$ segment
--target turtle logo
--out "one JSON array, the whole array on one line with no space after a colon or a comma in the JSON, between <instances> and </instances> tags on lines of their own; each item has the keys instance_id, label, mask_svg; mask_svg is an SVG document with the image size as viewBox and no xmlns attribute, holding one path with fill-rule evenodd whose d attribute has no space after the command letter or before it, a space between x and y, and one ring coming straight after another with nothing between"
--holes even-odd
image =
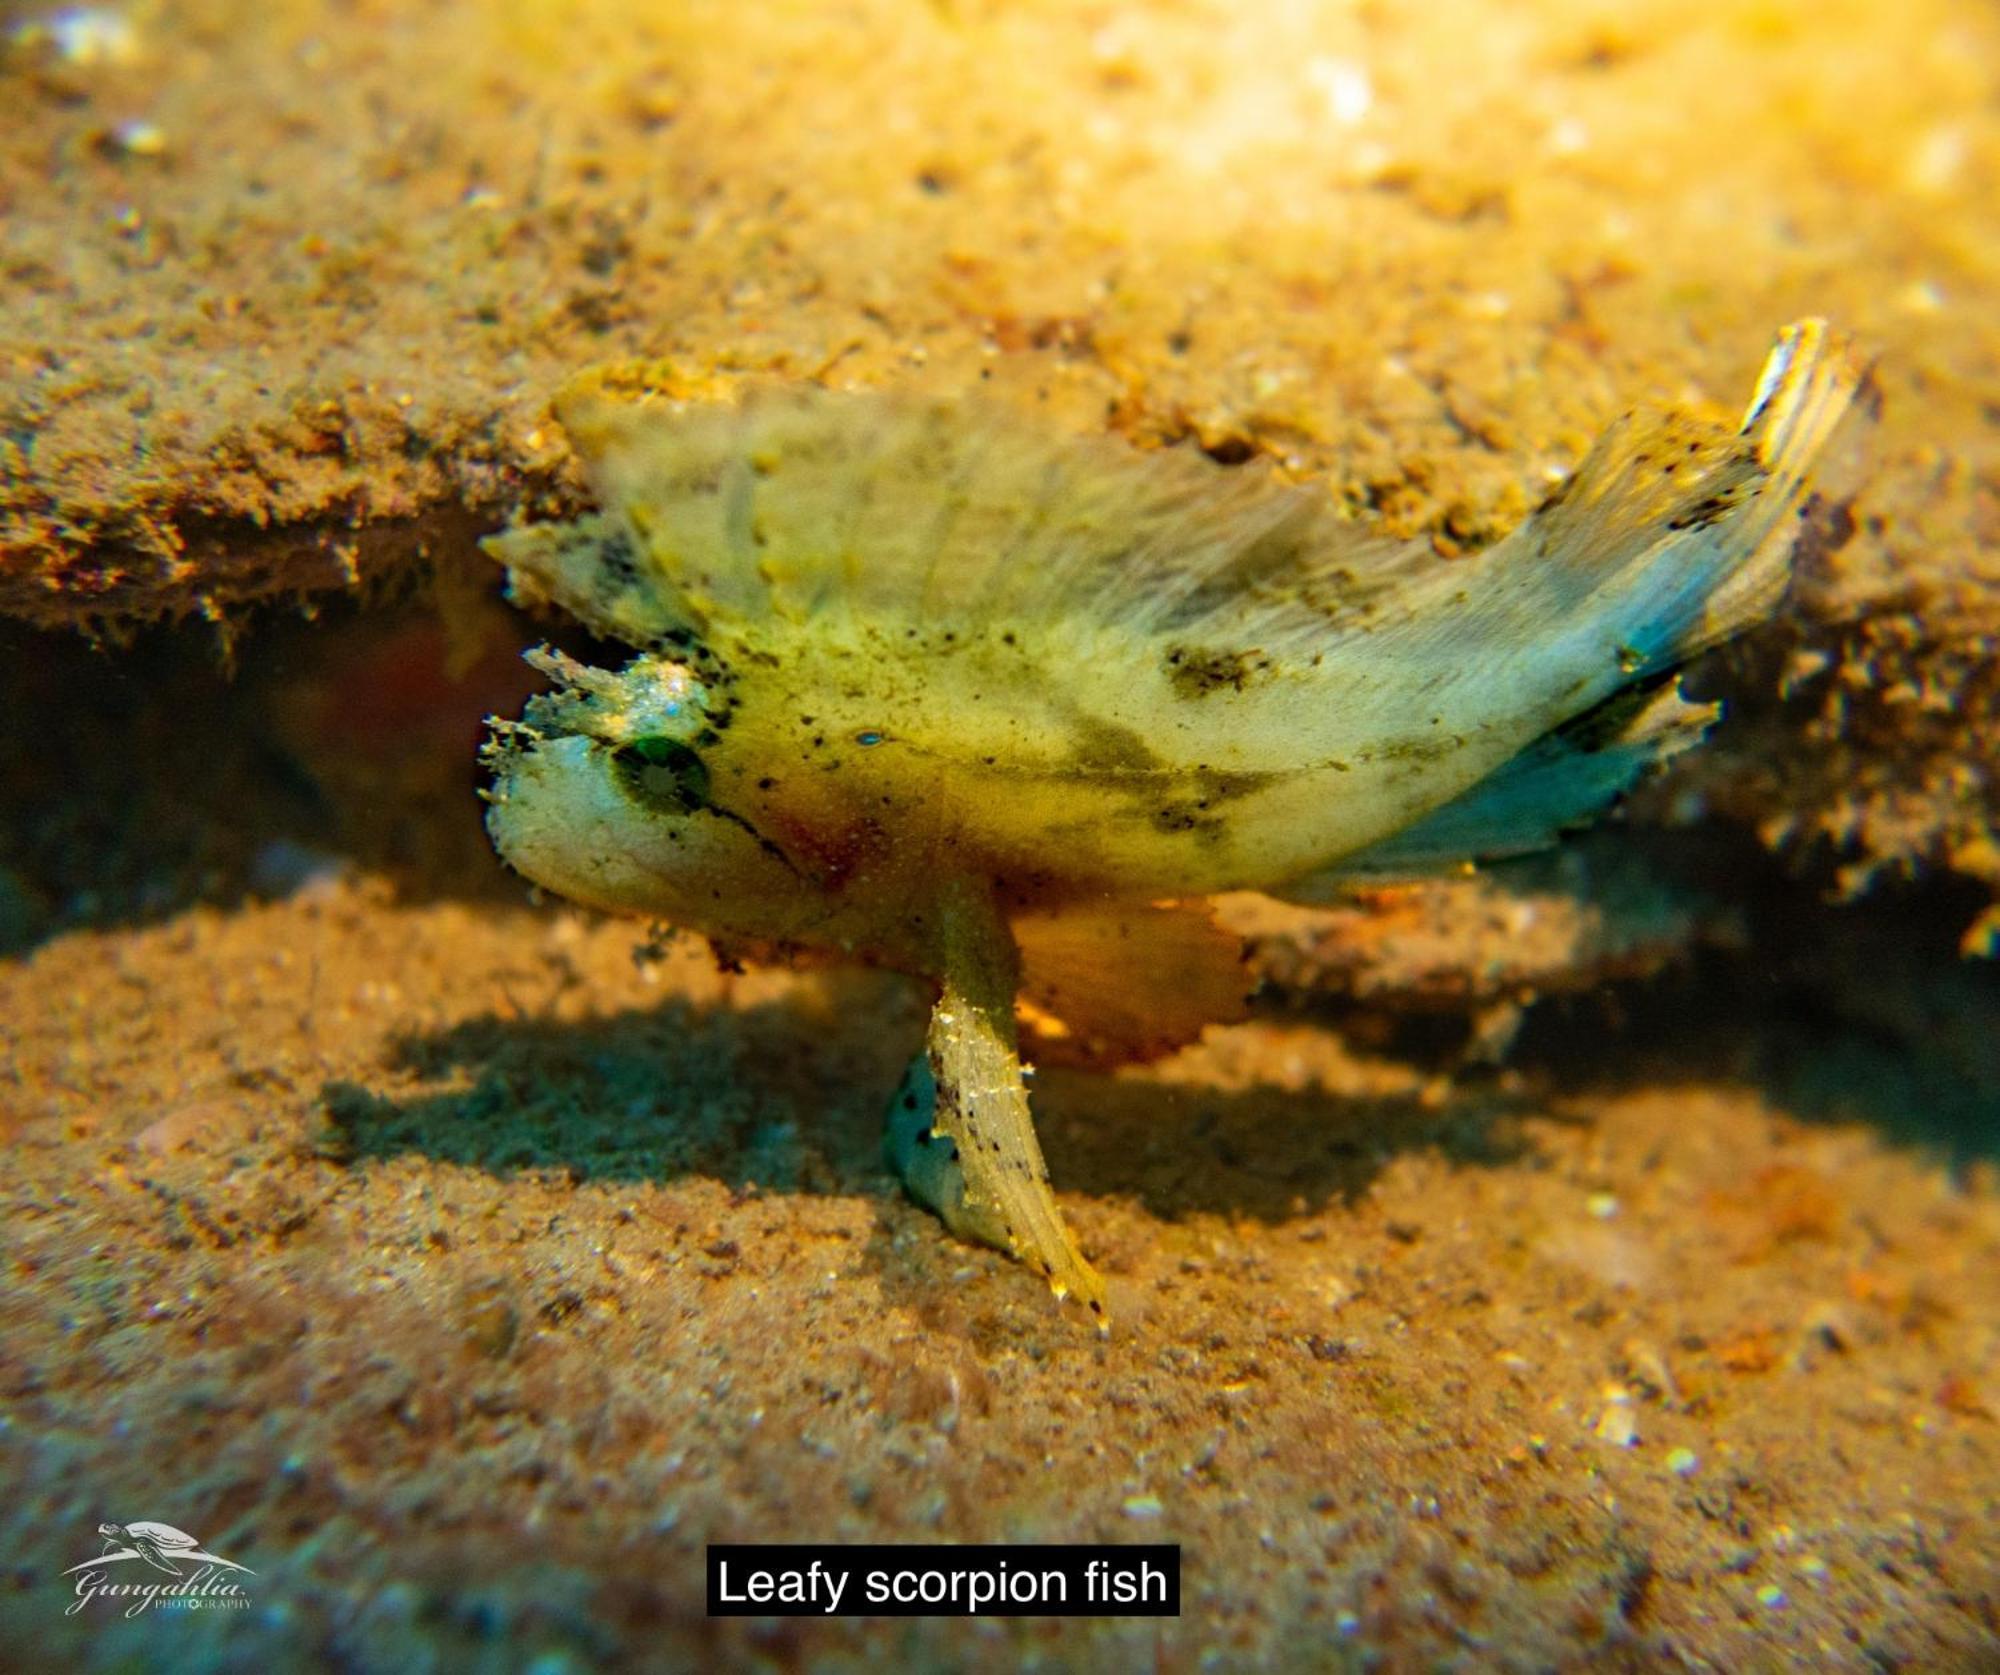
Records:
<instances>
[{"instance_id":1,"label":"turtle logo","mask_svg":"<svg viewBox=\"0 0 2000 1675\"><path fill-rule=\"evenodd\" d=\"M156 1606L162 1609L247 1608L249 1602L238 1578L253 1575L249 1568L209 1551L190 1533L157 1521L138 1521L127 1524L105 1523L97 1526L106 1548L101 1554L63 1572L74 1580L76 1598L67 1609L73 1615L95 1598L122 1606L124 1616L137 1616ZM120 1571L117 1567L130 1560L140 1561L139 1569Z\"/></svg>"},{"instance_id":2,"label":"turtle logo","mask_svg":"<svg viewBox=\"0 0 2000 1675\"><path fill-rule=\"evenodd\" d=\"M109 1523L99 1524L97 1533L107 1542L104 1553L64 1573L71 1574L97 1566L136 1558L169 1575L183 1577L189 1573L180 1566L209 1564L254 1575L246 1567L206 1551L195 1537L172 1526L154 1521L140 1521L124 1525Z\"/></svg>"},{"instance_id":3,"label":"turtle logo","mask_svg":"<svg viewBox=\"0 0 2000 1675\"><path fill-rule=\"evenodd\" d=\"M62 1573L74 1579L76 1598L66 1610L73 1615L94 1599L119 1607L125 1616L135 1617L149 1610L246 1609L250 1604L239 1579L256 1574L244 1566L207 1550L200 1540L183 1530L161 1522L145 1520L128 1523L102 1523L96 1529L105 1544L104 1552ZM140 1563L131 1569L119 1568L134 1559Z\"/></svg>"}]
</instances>

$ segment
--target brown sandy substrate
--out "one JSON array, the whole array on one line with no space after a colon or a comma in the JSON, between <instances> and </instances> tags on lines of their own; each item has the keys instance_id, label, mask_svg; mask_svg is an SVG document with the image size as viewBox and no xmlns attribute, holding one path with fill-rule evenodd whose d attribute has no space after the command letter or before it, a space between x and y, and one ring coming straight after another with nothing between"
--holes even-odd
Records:
<instances>
[{"instance_id":1,"label":"brown sandy substrate","mask_svg":"<svg viewBox=\"0 0 2000 1675\"><path fill-rule=\"evenodd\" d=\"M992 373L1071 425L1273 459L1367 516L1458 551L1508 529L1614 412L1633 401L1696 398L1736 407L1777 324L1822 312L1881 353L1882 424L1848 479L1854 537L1807 563L1793 624L1731 688L1757 716L1683 782L1782 845L1840 850L1858 888L1878 870L1942 864L1999 886L1995 556L2000 549L2000 24L1980 0L1903 5L1469 0L1421 7L871 1L834 8L561 0L525 5L133 0L128 39L66 48L36 5L1 5L0 214L7 228L0 338L0 609L41 622L110 625L193 610L236 621L249 600L360 585L458 551L520 507L575 495L545 400L565 375L605 358L670 356L692 388L721 390L743 372L960 388ZM1771 701L1784 670L1803 678L1789 707Z\"/></svg>"},{"instance_id":2,"label":"brown sandy substrate","mask_svg":"<svg viewBox=\"0 0 2000 1675\"><path fill-rule=\"evenodd\" d=\"M1966 1062L1854 1024L1728 1020L1742 993L1705 1006L1695 983L1585 1004L1532 1023L1506 1073L1459 1076L1281 1014L1231 1028L1152 1070L1038 1077L1042 1130L1068 1215L1113 1282L1118 1329L1106 1343L1011 1263L948 1240L881 1169L876 1119L922 1027L922 997L887 976L720 972L693 941L646 953L633 927L484 901L399 899L379 877L329 867L279 901L183 908L150 925L72 929L0 967L11 1060L0 1094L6 1147L1 1637L45 1666L409 1668L425 1656L537 1667L1135 1667L1381 1666L1966 1669L2000 1659L2000 1184L1990 1160L1951 1168L1918 1138L1991 1153L1991 985L1956 996ZM1185 1546L1185 1616L1171 1623L710 1624L700 1615L703 1543L718 1540L1176 1540ZM99 1552L98 1523L169 1521L255 1570L252 1612L122 1621L64 1614L67 1567Z\"/></svg>"}]
</instances>

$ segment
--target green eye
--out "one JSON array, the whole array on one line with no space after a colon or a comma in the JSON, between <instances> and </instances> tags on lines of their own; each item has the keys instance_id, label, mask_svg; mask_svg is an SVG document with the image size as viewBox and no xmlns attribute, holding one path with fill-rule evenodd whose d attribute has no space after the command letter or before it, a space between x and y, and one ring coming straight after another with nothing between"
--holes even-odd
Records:
<instances>
[{"instance_id":1,"label":"green eye","mask_svg":"<svg viewBox=\"0 0 2000 1675\"><path fill-rule=\"evenodd\" d=\"M621 787L639 804L659 812L688 813L708 806L710 779L706 765L695 751L678 741L660 736L646 736L618 748L613 757Z\"/></svg>"}]
</instances>

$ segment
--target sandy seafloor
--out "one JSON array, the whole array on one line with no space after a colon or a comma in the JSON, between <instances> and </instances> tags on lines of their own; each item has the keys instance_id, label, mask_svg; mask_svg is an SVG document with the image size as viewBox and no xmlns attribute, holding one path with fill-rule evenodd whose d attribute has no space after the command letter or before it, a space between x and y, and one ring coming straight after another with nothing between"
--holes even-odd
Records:
<instances>
[{"instance_id":1,"label":"sandy seafloor","mask_svg":"<svg viewBox=\"0 0 2000 1675\"><path fill-rule=\"evenodd\" d=\"M2000 1666L2000 995L1994 974L2000 511L2000 32L1986 6L923 6L191 4L90 13L0 6L0 689L0 1203L0 1663L31 1668L1980 1669ZM1599 833L1491 876L1309 916L1229 903L1266 984L1253 1015L1159 1065L1037 1077L1039 1124L1066 1214L1114 1288L1108 1342L1000 1256L951 1242L883 1170L877 1118L922 1030L925 996L885 974L720 969L701 943L532 900L485 852L472 785L477 719L530 689L513 652L558 627L508 614L470 543L516 510L577 503L548 392L593 359L666 355L696 388L748 372L951 389L987 373L1069 426L1267 460L1450 557L1507 529L1625 401L1739 401L1773 326L1811 311L1834 315L1880 355L1880 408L1781 621L1698 675L1733 711L1714 740ZM708 1541L1178 1541L1185 1611L1171 1622L708 1622L700 1591ZM135 1519L179 1526L254 1571L242 1612L73 1613L68 1571Z\"/></svg>"}]
</instances>

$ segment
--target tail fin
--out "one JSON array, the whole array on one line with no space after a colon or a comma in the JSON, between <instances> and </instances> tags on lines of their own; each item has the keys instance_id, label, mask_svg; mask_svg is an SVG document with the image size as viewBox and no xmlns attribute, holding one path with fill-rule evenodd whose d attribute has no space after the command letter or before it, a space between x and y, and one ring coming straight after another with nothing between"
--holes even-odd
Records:
<instances>
[{"instance_id":1,"label":"tail fin","mask_svg":"<svg viewBox=\"0 0 2000 1675\"><path fill-rule=\"evenodd\" d=\"M1848 411L1869 372L1847 336L1833 331L1823 319L1809 318L1783 328L1766 362L1740 430L1767 476L1760 490L1739 516L1731 540L1746 555L1733 574L1711 597L1704 627L1707 637L1690 650L1723 640L1763 616L1775 604L1788 579L1797 519L1806 513L1811 468Z\"/></svg>"},{"instance_id":2,"label":"tail fin","mask_svg":"<svg viewBox=\"0 0 2000 1675\"><path fill-rule=\"evenodd\" d=\"M1785 587L1812 464L1853 402L1866 373L1847 339L1811 318L1781 331L1738 431L1684 414L1629 414L1610 427L1571 479L1490 559L1515 587L1504 603L1512 614L1531 609L1574 621L1594 650L1608 628L1618 636L1618 662L1598 697L1472 786L1402 831L1276 893L1303 903L1335 899L1358 881L1423 873L1548 846L1565 830L1587 822L1650 769L1700 740L1720 706L1685 701L1673 672L1693 655L1745 629L1771 611Z\"/></svg>"},{"instance_id":3,"label":"tail fin","mask_svg":"<svg viewBox=\"0 0 2000 1675\"><path fill-rule=\"evenodd\" d=\"M1771 610L1787 585L1797 523L1806 506L1810 467L1853 401L1866 372L1849 338L1810 318L1784 328L1769 356L1738 431L1682 413L1630 413L1611 426L1568 482L1542 506L1514 539L1526 542L1546 579L1573 592L1572 605L1591 595L1616 598L1634 669L1666 670L1749 626Z\"/></svg>"}]
</instances>

